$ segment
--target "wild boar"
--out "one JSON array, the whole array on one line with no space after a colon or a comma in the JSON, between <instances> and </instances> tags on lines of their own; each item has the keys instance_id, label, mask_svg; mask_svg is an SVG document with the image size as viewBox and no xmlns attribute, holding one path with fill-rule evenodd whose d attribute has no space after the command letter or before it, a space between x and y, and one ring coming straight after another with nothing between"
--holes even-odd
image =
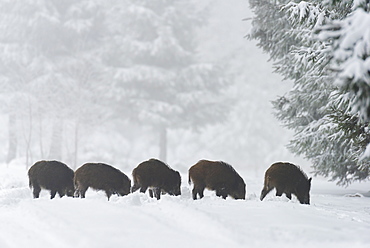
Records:
<instances>
[{"instance_id":1,"label":"wild boar","mask_svg":"<svg viewBox=\"0 0 370 248\"><path fill-rule=\"evenodd\" d=\"M90 186L92 189L105 191L106 195L109 201L112 194L116 194L120 196L126 195L130 193L131 181L126 175L119 170L109 165L102 163L86 163L76 170L74 180L76 191L76 196L78 197L85 198L85 193Z\"/></svg>"},{"instance_id":2,"label":"wild boar","mask_svg":"<svg viewBox=\"0 0 370 248\"><path fill-rule=\"evenodd\" d=\"M29 186L32 190L33 187L33 197L38 199L42 188L43 189L50 190L51 198L52 200L55 196L57 192L61 198L65 195L70 196L74 196L74 185L73 183L74 171L65 164L61 162L57 161L37 161L28 171L29 182Z\"/></svg>"},{"instance_id":3,"label":"wild boar","mask_svg":"<svg viewBox=\"0 0 370 248\"><path fill-rule=\"evenodd\" d=\"M140 192L145 193L149 187L149 194L153 199L153 188L154 190L154 196L159 200L162 192L177 196L181 194L181 188L180 190L181 182L181 177L179 172L172 169L168 165L161 161L156 159L151 159L141 163L134 169L132 173L134 184L132 188L132 192L137 191L140 187Z\"/></svg>"},{"instance_id":4,"label":"wild boar","mask_svg":"<svg viewBox=\"0 0 370 248\"><path fill-rule=\"evenodd\" d=\"M310 196L309 192L311 187L311 182L312 178L308 178L306 174L298 167L290 163L277 162L271 165L269 169L265 173L264 182L264 186L261 193L260 200L262 201L265 197L272 189L276 188L276 196L282 196L283 192L290 200L293 193L296 196L301 204L310 204Z\"/></svg>"},{"instance_id":5,"label":"wild boar","mask_svg":"<svg viewBox=\"0 0 370 248\"><path fill-rule=\"evenodd\" d=\"M195 201L198 194L200 198L204 198L204 190L205 188L216 191L216 195L225 199L228 195L236 199L245 199L246 185L244 181L231 165L221 161L215 161L201 160L198 162L189 169L189 185L192 181L194 185L192 192L192 196Z\"/></svg>"}]
</instances>

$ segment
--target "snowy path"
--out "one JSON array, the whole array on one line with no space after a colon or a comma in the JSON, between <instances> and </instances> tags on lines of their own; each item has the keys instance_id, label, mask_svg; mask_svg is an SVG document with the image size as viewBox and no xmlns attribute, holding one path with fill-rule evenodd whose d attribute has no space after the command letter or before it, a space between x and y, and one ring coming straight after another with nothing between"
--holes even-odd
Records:
<instances>
[{"instance_id":1,"label":"snowy path","mask_svg":"<svg viewBox=\"0 0 370 248\"><path fill-rule=\"evenodd\" d=\"M248 197L247 201L216 198L210 191L203 200L191 201L188 187L184 184L182 197L173 197L165 196L159 201L151 199L146 195L138 193L123 197L114 197L108 202L104 194L88 191L87 199L59 198L50 201L48 194L45 190L40 199L34 200L28 186L24 171L20 170L17 176L10 172L1 173L0 192L0 247L152 247L298 247L358 247L369 247L370 239L370 197L346 197L348 193L358 193L366 194L370 184L360 184L358 188L343 189L324 182L316 182L311 195L311 205L301 205L294 199L290 202L286 197L278 198L271 194L261 203L258 198L261 185L258 180L248 182Z\"/></svg>"}]
</instances>

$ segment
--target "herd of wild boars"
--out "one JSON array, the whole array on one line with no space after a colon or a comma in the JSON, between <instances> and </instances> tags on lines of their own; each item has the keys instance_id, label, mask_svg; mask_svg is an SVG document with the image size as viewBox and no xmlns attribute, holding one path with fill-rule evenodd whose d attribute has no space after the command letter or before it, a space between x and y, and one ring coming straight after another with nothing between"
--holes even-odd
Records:
<instances>
[{"instance_id":1,"label":"herd of wild boars","mask_svg":"<svg viewBox=\"0 0 370 248\"><path fill-rule=\"evenodd\" d=\"M133 186L131 186L131 180L124 173L110 165L102 163L87 163L78 168L75 172L66 165L58 161L37 161L28 171L30 189L33 189L33 197L38 199L41 189L50 190L52 200L55 196L57 192L61 198L65 195L69 196L85 198L85 194L88 188L104 191L108 199L114 194L121 196L127 195L140 189L140 192L145 193L148 189L150 197L154 197L159 200L162 194L167 194L175 196L181 195L181 177L179 172L173 169L165 163L157 159L150 159L139 164L132 172ZM188 172L188 181L190 185L193 184L192 195L192 199L203 198L205 189L215 191L216 195L225 199L229 196L235 199L245 199L246 191L246 185L243 179L230 164L220 161L199 160L195 165L191 166ZM269 192L276 188L276 196L280 196L284 193L290 200L292 194L295 195L301 204L310 204L310 197L309 193L311 185L312 178L308 179L307 175L298 167L290 163L285 163L279 162L270 166L265 173L264 182L264 186L261 193L260 200L262 201Z\"/></svg>"}]
</instances>

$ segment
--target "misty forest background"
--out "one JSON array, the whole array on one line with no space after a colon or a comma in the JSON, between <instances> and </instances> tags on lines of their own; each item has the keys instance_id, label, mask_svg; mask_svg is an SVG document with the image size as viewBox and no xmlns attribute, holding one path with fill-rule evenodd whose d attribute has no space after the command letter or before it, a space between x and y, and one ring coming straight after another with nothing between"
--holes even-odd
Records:
<instances>
[{"instance_id":1,"label":"misty forest background","mask_svg":"<svg viewBox=\"0 0 370 248\"><path fill-rule=\"evenodd\" d=\"M21 159L27 167L42 159L58 159L75 168L86 162L104 162L128 172L142 161L154 156L165 161L178 170L184 171L201 158L224 160L239 169L250 171L258 175L275 161L295 161L311 165L315 174L326 176L342 184L369 178L370 148L366 149L370 141L369 121L370 107L370 36L369 5L368 1L277 1L249 1L251 12L246 1L205 1L135 0L117 1L86 0L10 1L0 0L0 125L0 161L9 165ZM351 42L345 39L357 14L369 24L356 33L358 39ZM256 44L269 55L273 63L267 63L268 57L256 48ZM350 47L340 47L344 39ZM351 65L352 71L345 70L347 63ZM278 74L271 74L274 66ZM289 143L289 151L284 147ZM358 58L355 62L348 60Z\"/></svg>"}]
</instances>

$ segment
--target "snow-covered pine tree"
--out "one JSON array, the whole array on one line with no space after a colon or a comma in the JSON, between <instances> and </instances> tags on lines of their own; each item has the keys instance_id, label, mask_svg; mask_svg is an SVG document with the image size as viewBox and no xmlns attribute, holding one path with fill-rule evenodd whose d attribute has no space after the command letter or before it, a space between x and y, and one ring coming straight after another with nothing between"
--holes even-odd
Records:
<instances>
[{"instance_id":1,"label":"snow-covered pine tree","mask_svg":"<svg viewBox=\"0 0 370 248\"><path fill-rule=\"evenodd\" d=\"M290 150L311 160L316 174L329 176L340 184L345 184L355 180L363 180L369 176L369 161L359 159L365 150L368 130L364 125L357 122L358 118L349 112L350 102L346 100L346 94L333 83L337 73L329 66L332 55L329 51L332 43L314 38L314 34L319 28L333 20L345 18L351 10L351 1L301 1L297 2L279 1L251 1L256 15L253 23L254 29L249 37L259 40L259 45L269 52L275 63L276 71L288 79L293 80L294 86L286 95L273 102L277 116L286 126L294 131L295 135L289 146ZM261 15L272 10L276 12L280 19L276 20L261 18ZM294 39L294 43L284 43ZM286 36L284 39L275 37Z\"/></svg>"},{"instance_id":2,"label":"snow-covered pine tree","mask_svg":"<svg viewBox=\"0 0 370 248\"><path fill-rule=\"evenodd\" d=\"M354 1L352 7L352 11L346 18L339 20L335 20L317 31L321 40L329 42L332 44L329 48L328 52L331 56L331 61L330 66L336 75L335 83L344 95L344 99L348 102L348 107L347 111L344 115L357 121L353 125L347 126L347 132L351 132L354 126L360 127L361 132L355 132L362 143L362 148L367 145L367 149L360 155L360 161L364 163L360 168L368 174L370 155L370 83L370 1L366 0L359 1Z\"/></svg>"},{"instance_id":3,"label":"snow-covered pine tree","mask_svg":"<svg viewBox=\"0 0 370 248\"><path fill-rule=\"evenodd\" d=\"M153 127L154 131L159 133L160 153L160 159L166 160L166 130L174 128L194 128L222 121L226 114L224 99L220 94L226 85L222 75L223 71L217 65L198 62L195 39L195 29L203 23L200 13L194 9L190 1L178 1L164 0L142 1L132 0L118 3L112 9L111 15L115 21L110 27L110 31L114 34L108 42L114 42L114 48L105 60L113 72L114 92L113 96L119 106L117 110L117 116L122 115L124 107L125 114L130 113L129 119L139 124Z\"/></svg>"},{"instance_id":4,"label":"snow-covered pine tree","mask_svg":"<svg viewBox=\"0 0 370 248\"><path fill-rule=\"evenodd\" d=\"M319 37L323 40L333 42L329 52L332 56L331 62L331 66L333 70L338 71L338 76L334 82L345 92L349 92L351 101L352 110L354 114L359 114L361 120L365 122L370 122L370 14L366 11L367 7L365 4L364 8L359 6L344 20L337 20L322 28Z\"/></svg>"}]
</instances>

